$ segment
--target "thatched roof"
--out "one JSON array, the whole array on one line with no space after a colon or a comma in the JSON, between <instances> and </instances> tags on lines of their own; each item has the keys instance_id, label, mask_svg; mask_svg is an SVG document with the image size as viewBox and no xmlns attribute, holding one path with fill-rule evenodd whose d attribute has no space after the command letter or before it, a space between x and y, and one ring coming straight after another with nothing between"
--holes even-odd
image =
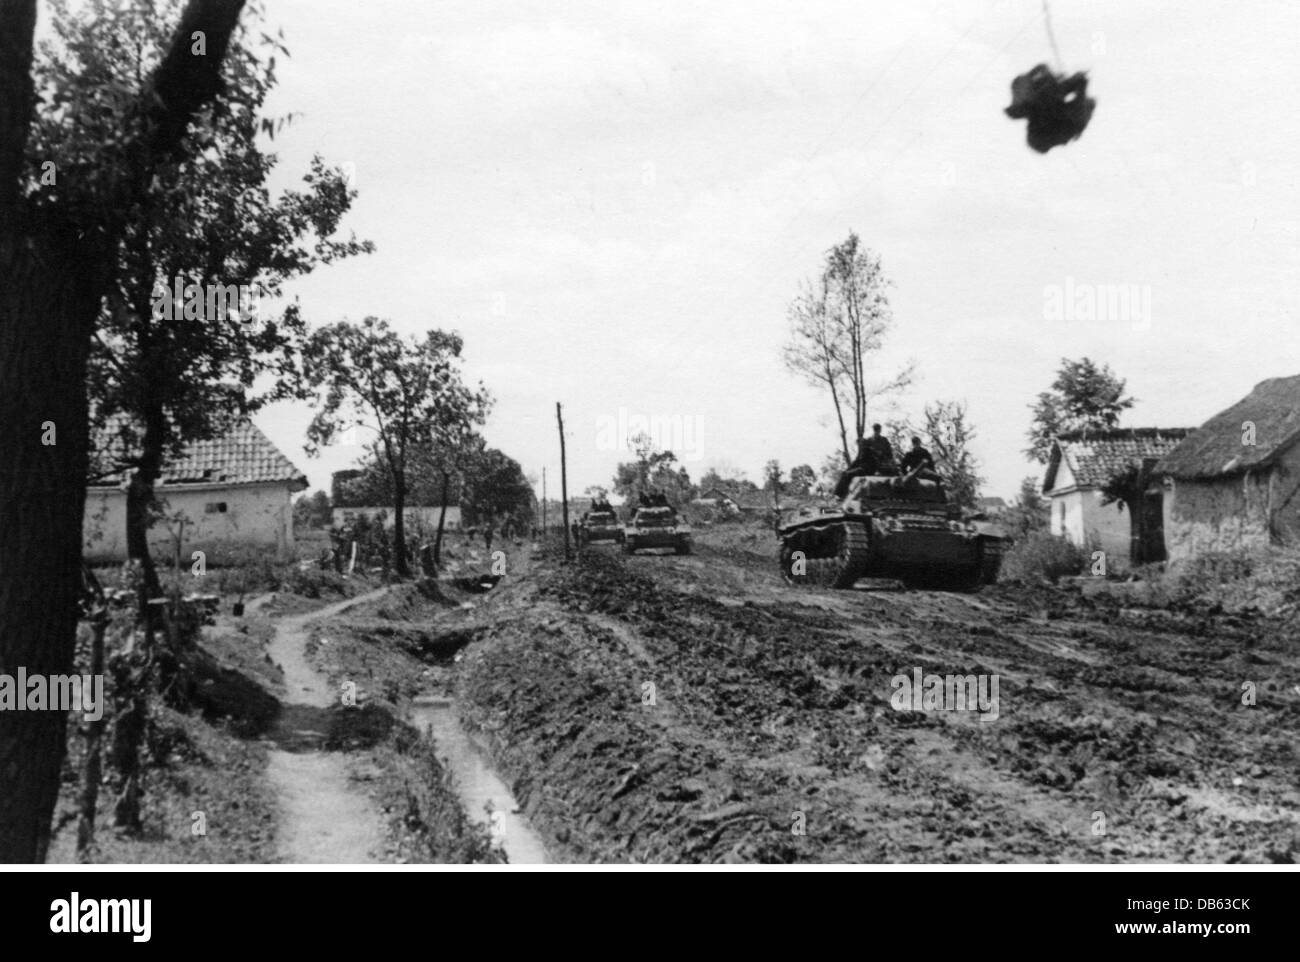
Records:
<instances>
[{"instance_id":1,"label":"thatched roof","mask_svg":"<svg viewBox=\"0 0 1300 962\"><path fill-rule=\"evenodd\" d=\"M1274 378L1260 382L1247 397L1213 417L1162 459L1159 470L1177 479L1212 478L1229 476L1266 467L1300 438L1300 375L1284 378ZM1254 445L1245 443L1248 421L1254 426Z\"/></svg>"},{"instance_id":2,"label":"thatched roof","mask_svg":"<svg viewBox=\"0 0 1300 962\"><path fill-rule=\"evenodd\" d=\"M1061 462L1066 463L1077 487L1102 487L1112 478L1133 466L1140 466L1145 460L1159 458L1169 453L1187 438L1192 429L1184 428L1114 428L1065 433L1055 438L1043 487L1045 494L1054 489Z\"/></svg>"}]
</instances>

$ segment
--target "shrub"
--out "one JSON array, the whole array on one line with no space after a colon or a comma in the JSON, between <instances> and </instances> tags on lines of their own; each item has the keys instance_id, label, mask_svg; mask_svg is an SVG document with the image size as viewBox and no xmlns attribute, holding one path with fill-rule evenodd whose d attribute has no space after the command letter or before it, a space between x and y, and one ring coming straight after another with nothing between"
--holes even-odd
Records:
<instances>
[{"instance_id":1,"label":"shrub","mask_svg":"<svg viewBox=\"0 0 1300 962\"><path fill-rule=\"evenodd\" d=\"M1029 582L1045 580L1055 583L1060 577L1081 574L1086 568L1088 557L1083 550L1066 539L1046 532L1035 532L1016 542L1004 558L1001 570L1002 580Z\"/></svg>"},{"instance_id":2,"label":"shrub","mask_svg":"<svg viewBox=\"0 0 1300 962\"><path fill-rule=\"evenodd\" d=\"M1171 575L1177 594L1183 597L1205 596L1214 589L1251 577L1264 559L1241 550L1233 551L1209 552L1190 559L1177 567Z\"/></svg>"},{"instance_id":3,"label":"shrub","mask_svg":"<svg viewBox=\"0 0 1300 962\"><path fill-rule=\"evenodd\" d=\"M285 590L307 598L318 599L327 594L347 595L345 578L333 571L314 566L294 566L286 575L283 585Z\"/></svg>"},{"instance_id":4,"label":"shrub","mask_svg":"<svg viewBox=\"0 0 1300 962\"><path fill-rule=\"evenodd\" d=\"M1257 611L1290 617L1300 614L1300 553L1293 549L1272 548L1251 551L1243 550L1205 553L1173 566L1158 583L1164 597L1169 603L1219 606L1228 611Z\"/></svg>"}]
</instances>

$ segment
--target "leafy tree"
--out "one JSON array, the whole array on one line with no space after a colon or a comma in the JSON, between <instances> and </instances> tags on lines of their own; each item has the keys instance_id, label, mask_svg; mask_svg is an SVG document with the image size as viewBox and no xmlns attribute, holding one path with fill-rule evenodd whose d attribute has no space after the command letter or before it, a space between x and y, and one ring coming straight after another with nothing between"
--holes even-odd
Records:
<instances>
[{"instance_id":1,"label":"leafy tree","mask_svg":"<svg viewBox=\"0 0 1300 962\"><path fill-rule=\"evenodd\" d=\"M406 499L408 504L426 506L442 504L443 473L451 474L447 505L459 504L459 453L452 457L446 448L438 448L425 444L412 444L408 458ZM395 496L391 475L384 459L371 447L363 457L360 468L335 473L337 505L341 507L392 507Z\"/></svg>"},{"instance_id":2,"label":"leafy tree","mask_svg":"<svg viewBox=\"0 0 1300 962\"><path fill-rule=\"evenodd\" d=\"M432 547L432 563L434 568L440 566L447 507L463 504L467 473L474 457L481 455L486 446L482 438L472 432L453 445L412 444L407 465L407 503L425 506L441 506ZM385 461L372 450L360 470L335 473L337 492L349 506L392 506L396 497L391 474Z\"/></svg>"},{"instance_id":3,"label":"leafy tree","mask_svg":"<svg viewBox=\"0 0 1300 962\"><path fill-rule=\"evenodd\" d=\"M1053 441L1059 434L1085 430L1102 430L1118 426L1121 414L1135 403L1133 398L1125 396L1126 382L1115 375L1107 365L1098 365L1087 357L1077 361L1063 358L1050 391L1040 393L1031 408L1033 412L1031 429L1028 434L1030 445L1025 455L1045 465L1049 460Z\"/></svg>"},{"instance_id":4,"label":"leafy tree","mask_svg":"<svg viewBox=\"0 0 1300 962\"><path fill-rule=\"evenodd\" d=\"M1116 504L1117 509L1127 508L1130 524L1130 547L1129 560L1134 564L1142 564L1164 560L1160 545L1152 543L1151 526L1154 520L1147 508L1146 497L1155 477L1154 469L1157 459L1149 458L1139 463L1130 464L1110 477L1101 488L1103 505Z\"/></svg>"},{"instance_id":5,"label":"leafy tree","mask_svg":"<svg viewBox=\"0 0 1300 962\"><path fill-rule=\"evenodd\" d=\"M1014 538L1021 539L1038 532L1045 532L1050 526L1050 505L1040 492L1038 480L1031 475L1022 479L1017 501L1003 513L1001 523Z\"/></svg>"},{"instance_id":6,"label":"leafy tree","mask_svg":"<svg viewBox=\"0 0 1300 962\"><path fill-rule=\"evenodd\" d=\"M194 121L187 138L193 154L154 172L126 220L89 360L88 381L94 429L112 446L111 462L100 469L129 472L126 518L127 554L141 565L140 613L160 591L147 533L157 514L154 491L166 457L179 452L187 442L215 437L269 402L293 395L304 326L295 305L271 317L271 305L285 281L338 259L370 250L372 245L332 238L355 196L341 174L314 158L302 191L290 190L273 199L266 186L277 159L259 144L259 133L276 129L262 108L276 82L275 57L287 53L280 41L263 33L256 47L249 24L236 33L226 59L224 88ZM67 173L63 192L85 206L95 203L96 183L77 180L87 146L112 140L118 116L98 109L105 85L122 87L157 64L180 0L133 0L125 4L98 0L73 12L66 0L54 0L54 38L43 45L36 69L37 86L66 109L48 112L33 128L33 150ZM69 127L67 111L79 119Z\"/></svg>"},{"instance_id":7,"label":"leafy tree","mask_svg":"<svg viewBox=\"0 0 1300 962\"><path fill-rule=\"evenodd\" d=\"M950 500L965 508L974 508L983 479L978 473L978 464L970 450L970 444L977 434L968 421L966 405L962 402L949 401L927 404L923 412L924 422L921 434L934 459L936 470L944 477Z\"/></svg>"},{"instance_id":8,"label":"leafy tree","mask_svg":"<svg viewBox=\"0 0 1300 962\"><path fill-rule=\"evenodd\" d=\"M783 473L778 460L774 459L767 461L763 470L764 485L762 490L778 492L784 488L782 477Z\"/></svg>"},{"instance_id":9,"label":"leafy tree","mask_svg":"<svg viewBox=\"0 0 1300 962\"><path fill-rule=\"evenodd\" d=\"M404 518L413 453L422 447L456 449L465 443L474 425L483 422L491 400L481 385L473 390L463 383L460 367L462 340L458 335L432 329L421 339L404 339L383 320L369 316L359 324L341 321L316 331L308 339L304 353L304 377L317 395L317 412L308 429L309 453L331 442L340 431L353 426L368 426L376 436L371 452L386 466L393 491L395 569L399 577L410 576Z\"/></svg>"},{"instance_id":10,"label":"leafy tree","mask_svg":"<svg viewBox=\"0 0 1300 962\"><path fill-rule=\"evenodd\" d=\"M792 494L805 496L811 493L817 482L817 476L811 465L803 464L791 469L786 489Z\"/></svg>"},{"instance_id":11,"label":"leafy tree","mask_svg":"<svg viewBox=\"0 0 1300 962\"><path fill-rule=\"evenodd\" d=\"M710 468L702 475L698 487L702 491L715 487L733 495L743 493L753 493L760 489L745 476L744 472L732 465L723 463Z\"/></svg>"},{"instance_id":12,"label":"leafy tree","mask_svg":"<svg viewBox=\"0 0 1300 962\"><path fill-rule=\"evenodd\" d=\"M253 30L260 9L233 35L224 67L226 83L209 105L195 117L186 138L190 154L155 169L150 177L133 168L143 161L139 152L124 155L128 176L144 185L124 217L88 363L91 428L99 441L92 477L102 471L126 472L126 541L128 558L138 563L137 600L144 631L141 655L151 659L161 610L149 601L162 593L149 545L149 529L164 516L154 492L167 455L178 453L186 442L215 437L268 402L293 395L294 363L304 328L295 306L273 318L270 303L286 280L341 257L367 250L367 245L331 239L353 196L341 175L314 161L305 192L288 191L273 199L265 186L276 160L259 145L259 133L276 129L262 107L275 82L275 57L287 53L279 40ZM36 88L56 106L34 123L29 150L62 172L61 196L78 211L91 211L102 199L103 183L82 176L94 144L112 143L122 118L116 109L103 110L103 90L126 87L160 63L179 0L95 0L85 7L54 0L53 34L42 46L34 69ZM115 809L119 827L139 830L138 779L128 779ZM136 754L133 745L115 744L119 759ZM269 388L253 389L259 378Z\"/></svg>"},{"instance_id":13,"label":"leafy tree","mask_svg":"<svg viewBox=\"0 0 1300 962\"><path fill-rule=\"evenodd\" d=\"M843 452L838 449L827 454L821 465L818 483L819 493L827 495L832 492L841 474L846 466L843 456Z\"/></svg>"},{"instance_id":14,"label":"leafy tree","mask_svg":"<svg viewBox=\"0 0 1300 962\"><path fill-rule=\"evenodd\" d=\"M892 313L886 293L889 283L883 272L879 256L862 245L854 233L827 252L821 277L805 285L788 310L790 337L782 356L788 369L811 384L828 389L837 420L845 466L852 461L853 441L868 434L868 406L878 399L905 389L914 379L914 363L883 379L871 375L868 357L881 349L892 324Z\"/></svg>"},{"instance_id":15,"label":"leafy tree","mask_svg":"<svg viewBox=\"0 0 1300 962\"><path fill-rule=\"evenodd\" d=\"M639 434L629 438L629 445L636 456L636 461L617 464L612 489L630 504L635 504L642 493L662 492L673 504L680 504L690 500L695 496L697 490L685 468L680 466L672 452L657 450L647 434Z\"/></svg>"},{"instance_id":16,"label":"leafy tree","mask_svg":"<svg viewBox=\"0 0 1300 962\"><path fill-rule=\"evenodd\" d=\"M0 279L0 460L0 665L24 665L32 674L71 674L82 581L81 555L89 441L86 381L90 344L104 299L110 292L126 225L147 194L152 179L194 152L186 135L193 121L223 89L222 67L244 0L189 0L153 69L128 79L106 76L93 101L63 102L33 83L36 0L0 0ZM65 747L66 716L58 712L0 712L0 862L39 862L45 858ZM53 116L87 135L69 170L40 154L33 128ZM98 113L115 117L107 137L91 117Z\"/></svg>"},{"instance_id":17,"label":"leafy tree","mask_svg":"<svg viewBox=\"0 0 1300 962\"><path fill-rule=\"evenodd\" d=\"M480 446L463 460L464 483L461 504L465 522L471 525L512 523L521 529L532 525L535 516L536 497L532 487L519 464L497 449Z\"/></svg>"},{"instance_id":18,"label":"leafy tree","mask_svg":"<svg viewBox=\"0 0 1300 962\"><path fill-rule=\"evenodd\" d=\"M905 420L891 420L887 426L896 457L900 457L911 445L911 436L919 436L934 460L936 470L944 479L950 500L964 508L975 508L983 478L978 475L978 465L969 447L975 436L975 430L969 423L965 404L957 401L937 401L924 406L921 426L915 427Z\"/></svg>"},{"instance_id":19,"label":"leafy tree","mask_svg":"<svg viewBox=\"0 0 1300 962\"><path fill-rule=\"evenodd\" d=\"M333 514L331 500L329 494L321 489L312 494L302 496L295 502L293 510L293 518L295 526L312 529L319 529L328 528L332 523Z\"/></svg>"}]
</instances>

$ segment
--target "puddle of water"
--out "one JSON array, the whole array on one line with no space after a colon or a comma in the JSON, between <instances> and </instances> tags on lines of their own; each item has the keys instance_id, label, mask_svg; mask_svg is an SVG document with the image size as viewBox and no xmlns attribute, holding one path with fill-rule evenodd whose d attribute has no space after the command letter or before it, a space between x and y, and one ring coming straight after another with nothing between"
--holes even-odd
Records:
<instances>
[{"instance_id":1,"label":"puddle of water","mask_svg":"<svg viewBox=\"0 0 1300 962\"><path fill-rule=\"evenodd\" d=\"M543 842L518 809L518 805L508 788L490 767L483 751L470 735L461 727L453 701L447 698L417 697L411 711L411 722L419 730L431 734L437 757L445 763L452 776L454 787L463 807L471 819L488 829L492 837L504 850L511 864L541 864L549 861Z\"/></svg>"}]
</instances>

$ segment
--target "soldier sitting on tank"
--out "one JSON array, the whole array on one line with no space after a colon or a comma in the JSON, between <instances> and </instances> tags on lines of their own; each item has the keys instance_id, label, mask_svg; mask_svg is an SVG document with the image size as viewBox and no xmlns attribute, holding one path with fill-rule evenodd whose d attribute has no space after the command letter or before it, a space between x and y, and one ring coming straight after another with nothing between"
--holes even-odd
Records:
<instances>
[{"instance_id":1,"label":"soldier sitting on tank","mask_svg":"<svg viewBox=\"0 0 1300 962\"><path fill-rule=\"evenodd\" d=\"M871 447L866 439L858 438L857 455L851 463L841 474L834 489L834 498L841 499L847 496L848 490L852 479L877 474L878 459L875 449Z\"/></svg>"},{"instance_id":2,"label":"soldier sitting on tank","mask_svg":"<svg viewBox=\"0 0 1300 962\"><path fill-rule=\"evenodd\" d=\"M879 473L892 473L894 466L894 456L891 443L882 433L882 427L879 423L872 424L873 435L864 442L875 453L876 463L876 468Z\"/></svg>"},{"instance_id":3,"label":"soldier sitting on tank","mask_svg":"<svg viewBox=\"0 0 1300 962\"><path fill-rule=\"evenodd\" d=\"M900 461L900 466L903 473L908 474L916 468L918 477L928 471L932 473L935 471L935 464L931 453L922 446L920 437L914 435L911 439L912 447L903 455Z\"/></svg>"}]
</instances>

